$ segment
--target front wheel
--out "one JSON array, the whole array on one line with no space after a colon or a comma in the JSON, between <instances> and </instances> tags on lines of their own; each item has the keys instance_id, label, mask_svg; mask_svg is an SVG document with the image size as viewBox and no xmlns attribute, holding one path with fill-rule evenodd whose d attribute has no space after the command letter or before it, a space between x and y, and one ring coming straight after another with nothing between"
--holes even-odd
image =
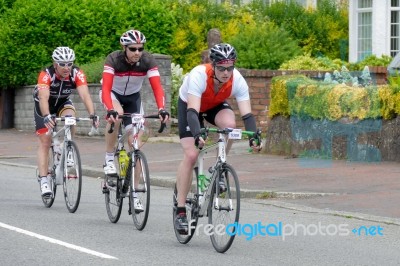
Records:
<instances>
[{"instance_id":1,"label":"front wheel","mask_svg":"<svg viewBox=\"0 0 400 266\"><path fill-rule=\"evenodd\" d=\"M76 143L72 141L68 141L67 147L65 147L64 165L63 182L64 196L67 209L70 213L74 213L77 209L79 205L81 195L82 183L82 172L80 154Z\"/></svg>"},{"instance_id":2,"label":"front wheel","mask_svg":"<svg viewBox=\"0 0 400 266\"><path fill-rule=\"evenodd\" d=\"M130 191L129 195L130 201L130 209L132 213L133 222L138 230L143 230L146 225L149 213L150 201L150 182L149 169L146 157L142 151L135 151L132 155L128 166L127 177L130 177L131 184L130 185ZM132 159L136 160L134 168L132 164Z\"/></svg>"},{"instance_id":3,"label":"front wheel","mask_svg":"<svg viewBox=\"0 0 400 266\"><path fill-rule=\"evenodd\" d=\"M236 234L237 233L236 226L239 220L240 206L240 189L237 175L233 167L227 164L223 164L220 168L216 170L218 174L212 189L211 198L208 208L209 222L212 226L211 239L213 245L216 251L222 253L226 252L232 244Z\"/></svg>"}]
</instances>

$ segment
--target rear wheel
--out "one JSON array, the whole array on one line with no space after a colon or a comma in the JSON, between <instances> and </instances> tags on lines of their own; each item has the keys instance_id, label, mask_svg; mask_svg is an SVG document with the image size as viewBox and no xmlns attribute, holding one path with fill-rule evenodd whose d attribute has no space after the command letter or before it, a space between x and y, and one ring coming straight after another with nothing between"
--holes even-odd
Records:
<instances>
[{"instance_id":1,"label":"rear wheel","mask_svg":"<svg viewBox=\"0 0 400 266\"><path fill-rule=\"evenodd\" d=\"M133 221L135 225L138 230L143 230L146 225L149 213L150 201L150 180L148 163L144 153L140 151L137 151L130 157L135 159L135 167L132 166L132 160L130 160L127 173L127 177L130 177L131 182L130 189L130 204L132 215ZM143 207L139 209L135 203L135 201L139 201L142 206ZM136 170L135 174L133 179L133 172L131 172ZM137 185L133 184L136 183Z\"/></svg>"},{"instance_id":2,"label":"rear wheel","mask_svg":"<svg viewBox=\"0 0 400 266\"><path fill-rule=\"evenodd\" d=\"M49 184L51 191L52 189L52 195L46 196L42 196L42 200L45 206L45 207L50 208L53 204L55 199L56 193L56 189L57 187L54 181L55 175L54 156L53 147L50 147L48 157L48 186Z\"/></svg>"},{"instance_id":3,"label":"rear wheel","mask_svg":"<svg viewBox=\"0 0 400 266\"><path fill-rule=\"evenodd\" d=\"M80 201L82 185L82 172L80 154L77 146L75 142L69 140L65 151L63 181L64 196L66 205L69 212L74 213L77 209L79 205Z\"/></svg>"},{"instance_id":4,"label":"rear wheel","mask_svg":"<svg viewBox=\"0 0 400 266\"><path fill-rule=\"evenodd\" d=\"M223 164L219 170L219 177L216 178L213 187L211 195L211 200L208 208L209 222L212 226L211 241L216 251L222 253L226 252L232 244L236 234L236 228L231 225L238 222L240 210L240 189L237 175L234 169L229 164Z\"/></svg>"}]
</instances>

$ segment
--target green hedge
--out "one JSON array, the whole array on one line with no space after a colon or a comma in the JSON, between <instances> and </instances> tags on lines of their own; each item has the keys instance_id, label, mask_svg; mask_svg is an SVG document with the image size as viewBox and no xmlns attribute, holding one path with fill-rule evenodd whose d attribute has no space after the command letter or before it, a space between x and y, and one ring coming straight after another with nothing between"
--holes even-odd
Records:
<instances>
[{"instance_id":1,"label":"green hedge","mask_svg":"<svg viewBox=\"0 0 400 266\"><path fill-rule=\"evenodd\" d=\"M345 117L351 119L373 119L378 118L391 119L396 115L400 114L400 93L396 87L391 85L386 85L362 87L354 87L344 84L339 84L327 83L310 79L304 76L280 76L272 78L271 91L271 99L269 115L272 117L279 115L288 116L296 116L304 118L321 119L326 119L335 121Z\"/></svg>"}]
</instances>

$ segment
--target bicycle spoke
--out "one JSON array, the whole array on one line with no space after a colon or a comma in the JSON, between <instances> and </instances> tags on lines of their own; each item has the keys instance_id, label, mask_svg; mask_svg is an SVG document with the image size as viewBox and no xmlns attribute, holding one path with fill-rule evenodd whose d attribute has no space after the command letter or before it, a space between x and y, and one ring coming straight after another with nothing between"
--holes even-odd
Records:
<instances>
[{"instance_id":1,"label":"bicycle spoke","mask_svg":"<svg viewBox=\"0 0 400 266\"><path fill-rule=\"evenodd\" d=\"M216 182L212 191L212 200L209 205L209 222L214 230L211 236L212 244L217 251L221 253L226 252L230 247L235 237L236 232L233 226L228 235L225 230L229 224L237 223L239 219L240 207L240 191L237 174L230 165L226 164L222 166L222 172L220 175L220 179L227 189L221 189L222 186Z\"/></svg>"},{"instance_id":2,"label":"bicycle spoke","mask_svg":"<svg viewBox=\"0 0 400 266\"><path fill-rule=\"evenodd\" d=\"M136 164L134 168L132 166L132 162L130 162L127 174L131 179L130 194L130 204L132 211L132 215L133 221L135 225L138 230L143 230L147 222L149 212L150 202L150 181L149 170L146 158L143 152L137 150L135 156ZM132 171L135 171L135 184L133 184L132 179ZM138 207L135 203L135 201L139 201L143 208Z\"/></svg>"},{"instance_id":3,"label":"bicycle spoke","mask_svg":"<svg viewBox=\"0 0 400 266\"><path fill-rule=\"evenodd\" d=\"M103 191L105 195L105 201L107 213L109 218L112 223L116 223L119 220L121 213L123 203L123 199L121 196L120 192L122 188L122 180L118 177L116 177L106 176L105 181L105 187L106 187L105 191Z\"/></svg>"},{"instance_id":4,"label":"bicycle spoke","mask_svg":"<svg viewBox=\"0 0 400 266\"><path fill-rule=\"evenodd\" d=\"M64 196L66 205L69 212L74 213L77 209L79 205L81 193L82 181L82 175L80 155L77 146L73 141L69 141L69 143L65 150L64 171L63 185L64 191Z\"/></svg>"}]
</instances>

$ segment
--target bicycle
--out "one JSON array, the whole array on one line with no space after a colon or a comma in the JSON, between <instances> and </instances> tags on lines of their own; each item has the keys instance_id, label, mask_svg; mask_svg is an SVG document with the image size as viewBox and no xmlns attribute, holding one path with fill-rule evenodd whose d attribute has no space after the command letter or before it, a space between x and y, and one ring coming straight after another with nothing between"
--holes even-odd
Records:
<instances>
[{"instance_id":1,"label":"bicycle","mask_svg":"<svg viewBox=\"0 0 400 266\"><path fill-rule=\"evenodd\" d=\"M233 167L227 163L226 154L226 136L230 139L241 139L243 135L254 137L260 141L261 131L254 132L250 131L242 131L238 129L227 128L223 129L211 128L201 128L203 139L207 138L209 132L218 133L218 140L202 148L199 153L194 171L194 182L185 203L187 218L189 223L188 234L184 235L179 233L174 226L175 235L180 243L185 244L191 240L195 232L200 217L206 216L210 225L210 236L212 244L216 251L220 253L226 252L232 244L236 234L236 227L227 225L238 223L240 211L240 188L237 174ZM215 163L208 170L210 176L205 175L204 170L204 157L212 148L217 148L217 157ZM177 188L175 183L173 198L173 221L175 221L177 204Z\"/></svg>"},{"instance_id":2,"label":"bicycle","mask_svg":"<svg viewBox=\"0 0 400 266\"><path fill-rule=\"evenodd\" d=\"M52 134L52 139L49 151L48 172L48 180L49 186L52 192L51 195L42 196L42 200L45 206L49 208L53 205L55 198L58 185L63 185L63 190L66 207L70 213L74 213L77 209L79 205L81 195L82 183L82 169L80 155L77 144L72 139L71 127L75 125L79 121L88 121L94 118L82 118L69 116L59 117L52 115L53 118L56 122L61 121L65 122L63 127L58 131L56 126L51 130L49 130L47 134ZM63 136L62 142L58 139ZM96 130L92 125L92 131Z\"/></svg>"},{"instance_id":3,"label":"bicycle","mask_svg":"<svg viewBox=\"0 0 400 266\"><path fill-rule=\"evenodd\" d=\"M122 122L119 127L118 140L115 149L115 155L114 160L117 170L117 175L105 175L103 186L103 194L105 194L105 201L107 213L109 218L112 223L117 223L120 217L124 198L129 195L129 203L128 214L132 216L135 227L140 231L144 229L146 225L149 213L150 193L150 180L148 163L144 153L140 150L139 143L139 132L144 129L145 118L155 118L159 119L159 115L145 115L136 113L134 114L128 114L118 115L118 119L127 118L132 118L132 129L128 131L122 132ZM133 141L130 146L130 151L127 153L124 147L125 141L128 137L130 133L133 137ZM143 211L135 209L134 200L135 197L140 200L143 206ZM166 125L165 123L162 123L158 131L160 134L163 131ZM108 133L112 133L114 129L114 123L112 123ZM139 174L137 178L135 174Z\"/></svg>"}]
</instances>

